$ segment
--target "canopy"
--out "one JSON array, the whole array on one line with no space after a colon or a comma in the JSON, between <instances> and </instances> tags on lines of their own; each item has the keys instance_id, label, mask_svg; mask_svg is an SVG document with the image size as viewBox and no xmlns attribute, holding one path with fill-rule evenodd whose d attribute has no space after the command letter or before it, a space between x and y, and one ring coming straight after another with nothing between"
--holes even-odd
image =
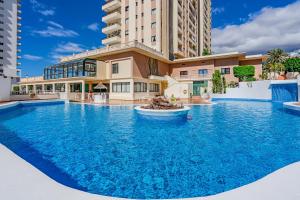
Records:
<instances>
[{"instance_id":1,"label":"canopy","mask_svg":"<svg viewBox=\"0 0 300 200\"><path fill-rule=\"evenodd\" d=\"M98 85L93 88L99 90L105 89L106 91L107 89L107 87L101 83L98 84Z\"/></svg>"}]
</instances>

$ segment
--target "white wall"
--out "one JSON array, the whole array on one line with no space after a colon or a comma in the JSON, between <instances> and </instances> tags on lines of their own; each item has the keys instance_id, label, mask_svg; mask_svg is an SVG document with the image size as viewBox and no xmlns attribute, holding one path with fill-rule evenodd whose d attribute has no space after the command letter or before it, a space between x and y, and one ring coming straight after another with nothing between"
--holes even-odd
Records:
<instances>
[{"instance_id":1,"label":"white wall","mask_svg":"<svg viewBox=\"0 0 300 200\"><path fill-rule=\"evenodd\" d=\"M241 82L239 88L227 88L227 93L225 94L213 94L212 97L215 98L226 98L231 99L229 98L244 99L248 99L267 100L271 100L272 98L272 91L270 87L270 85L271 81L256 81L254 82Z\"/></svg>"},{"instance_id":2,"label":"white wall","mask_svg":"<svg viewBox=\"0 0 300 200\"><path fill-rule=\"evenodd\" d=\"M298 101L300 101L300 75L298 75Z\"/></svg>"},{"instance_id":3,"label":"white wall","mask_svg":"<svg viewBox=\"0 0 300 200\"><path fill-rule=\"evenodd\" d=\"M0 77L0 101L6 101L10 100L11 82L11 79L10 78L6 78Z\"/></svg>"},{"instance_id":4,"label":"white wall","mask_svg":"<svg viewBox=\"0 0 300 200\"><path fill-rule=\"evenodd\" d=\"M189 84L187 83L176 83L172 85L165 90L165 94L164 95L168 98L172 97L173 95L176 98L184 99L188 99L190 95L189 95L190 93L189 88Z\"/></svg>"}]
</instances>

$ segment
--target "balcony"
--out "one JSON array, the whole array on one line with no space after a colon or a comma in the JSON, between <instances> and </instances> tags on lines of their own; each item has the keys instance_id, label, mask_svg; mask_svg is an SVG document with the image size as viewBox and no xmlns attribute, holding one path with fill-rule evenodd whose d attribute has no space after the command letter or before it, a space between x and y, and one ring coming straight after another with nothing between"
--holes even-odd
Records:
<instances>
[{"instance_id":1,"label":"balcony","mask_svg":"<svg viewBox=\"0 0 300 200\"><path fill-rule=\"evenodd\" d=\"M103 40L102 39L102 44L105 45L110 45L114 44L121 43L121 36L117 35L117 36L110 37Z\"/></svg>"},{"instance_id":2,"label":"balcony","mask_svg":"<svg viewBox=\"0 0 300 200\"><path fill-rule=\"evenodd\" d=\"M117 9L121 7L121 1L119 0L106 0L107 3L102 6L102 10L106 12L110 12Z\"/></svg>"},{"instance_id":3,"label":"balcony","mask_svg":"<svg viewBox=\"0 0 300 200\"><path fill-rule=\"evenodd\" d=\"M105 34L110 34L116 31L121 30L121 25L119 24L112 24L114 25L110 25L102 29L102 32Z\"/></svg>"},{"instance_id":4,"label":"balcony","mask_svg":"<svg viewBox=\"0 0 300 200\"><path fill-rule=\"evenodd\" d=\"M107 15L102 18L102 22L107 23L113 23L120 20L121 19L121 15L120 12L114 12L112 13Z\"/></svg>"}]
</instances>

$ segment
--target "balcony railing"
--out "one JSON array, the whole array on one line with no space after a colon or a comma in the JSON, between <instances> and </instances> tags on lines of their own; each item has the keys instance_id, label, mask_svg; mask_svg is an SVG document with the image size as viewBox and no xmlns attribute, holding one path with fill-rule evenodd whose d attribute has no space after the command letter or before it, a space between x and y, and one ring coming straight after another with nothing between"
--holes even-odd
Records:
<instances>
[{"instance_id":1,"label":"balcony railing","mask_svg":"<svg viewBox=\"0 0 300 200\"><path fill-rule=\"evenodd\" d=\"M212 79L212 76L208 74L192 74L188 75L183 75L173 76L171 77L177 80L193 80L195 81L199 80L197 81L204 80L208 80Z\"/></svg>"},{"instance_id":2,"label":"balcony railing","mask_svg":"<svg viewBox=\"0 0 300 200\"><path fill-rule=\"evenodd\" d=\"M123 43L110 46L94 50L88 51L71 56L65 57L61 59L61 62L66 62L79 59L96 56L100 54L108 53L109 52L121 50L131 48L138 48L152 53L158 56L163 56L163 54L162 53L157 51L154 49L136 41L130 41L132 42Z\"/></svg>"}]
</instances>

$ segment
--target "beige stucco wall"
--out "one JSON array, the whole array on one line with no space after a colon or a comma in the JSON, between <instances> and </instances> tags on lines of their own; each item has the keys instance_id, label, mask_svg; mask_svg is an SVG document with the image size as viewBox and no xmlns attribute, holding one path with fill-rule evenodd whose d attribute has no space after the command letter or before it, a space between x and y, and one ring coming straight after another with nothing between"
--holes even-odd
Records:
<instances>
[{"instance_id":1,"label":"beige stucco wall","mask_svg":"<svg viewBox=\"0 0 300 200\"><path fill-rule=\"evenodd\" d=\"M236 83L238 80L238 79L234 77L233 72L233 67L238 66L239 64L239 58L237 57L235 58L231 58L215 60L215 64L214 62L215 68L213 69L218 70L220 70L220 72L222 68L230 68L230 74L226 74L224 75L226 79L227 82L235 81Z\"/></svg>"},{"instance_id":2,"label":"beige stucco wall","mask_svg":"<svg viewBox=\"0 0 300 200\"><path fill-rule=\"evenodd\" d=\"M201 61L185 63L176 64L170 65L170 73L172 77L180 77L180 72L183 71L188 71L188 75L197 74L199 69L208 69L208 76L212 76L212 75L214 71L214 61L212 60L208 61Z\"/></svg>"}]
</instances>

